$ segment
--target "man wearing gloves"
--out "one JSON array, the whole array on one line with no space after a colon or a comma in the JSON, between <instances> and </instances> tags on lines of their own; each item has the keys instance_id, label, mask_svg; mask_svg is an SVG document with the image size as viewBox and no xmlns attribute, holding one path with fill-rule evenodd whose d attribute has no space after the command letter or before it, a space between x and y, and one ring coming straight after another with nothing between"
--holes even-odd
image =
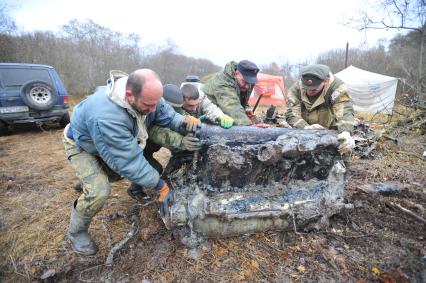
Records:
<instances>
[{"instance_id":1,"label":"man wearing gloves","mask_svg":"<svg viewBox=\"0 0 426 283\"><path fill-rule=\"evenodd\" d=\"M199 91L193 84L187 83L183 85L182 84L181 89L183 97L183 102L182 109L187 112L185 113L200 118L198 117L204 116L208 120L219 125L224 128L228 128L232 127L234 120L229 116L224 114L221 109L211 102L202 91Z\"/></svg>"},{"instance_id":2,"label":"man wearing gloves","mask_svg":"<svg viewBox=\"0 0 426 283\"><path fill-rule=\"evenodd\" d=\"M180 108L175 107L175 111L185 116L189 116L190 115L214 124L218 124L224 128L230 128L233 124L233 119L222 112L217 106L210 102L208 98L193 85L189 83L184 83L180 90L175 86L174 92L178 95L182 96L183 100ZM183 136L167 128L157 126L153 126L149 131L150 141L155 144L167 148L172 152L172 156L166 169L165 173L172 171L174 168L192 160L192 152L199 150L201 147L201 143L197 138L189 136ZM137 195L145 195L138 192ZM142 199L134 197L139 200L143 200Z\"/></svg>"},{"instance_id":3,"label":"man wearing gloves","mask_svg":"<svg viewBox=\"0 0 426 283\"><path fill-rule=\"evenodd\" d=\"M114 181L123 177L145 188L155 188L159 193L160 213L167 213L170 203L173 199L173 193L169 188L166 182L161 179L158 172L147 162L143 155L143 149L148 138L147 128L153 123L183 133L194 132L200 124L199 120L191 116L185 117L177 113L162 99L163 91L163 86L157 74L150 69L138 69L128 76L121 74L116 77L112 71L110 81L105 91L98 91L75 106L70 124L66 128L64 132L64 143L66 155L83 183L83 194L73 203L68 233L67 237L74 251L82 255L94 255L97 251L96 245L88 233L88 229L92 219L103 206L111 193L109 181Z\"/></svg>"},{"instance_id":4,"label":"man wearing gloves","mask_svg":"<svg viewBox=\"0 0 426 283\"><path fill-rule=\"evenodd\" d=\"M338 139L342 141L338 148L340 154L350 154L355 145L354 139L351 136L354 126L353 104L348 94L346 85L340 80L333 76L329 67L321 64L314 64L302 68L300 73L301 77L299 81L295 82L288 92L287 97L287 107L285 115L288 123L294 128L309 129L333 129L339 132Z\"/></svg>"},{"instance_id":5,"label":"man wearing gloves","mask_svg":"<svg viewBox=\"0 0 426 283\"><path fill-rule=\"evenodd\" d=\"M163 166L154 158L153 153L159 151L163 146L173 152L182 151L188 151L190 152L197 151L201 148L201 144L200 140L192 135L184 136L168 128L162 127L157 125L153 125L148 130L149 139L144 150L144 156L151 166L155 168L160 175L163 173ZM163 98L167 104L172 106L173 110L183 115L188 115L187 113L183 113L182 109L183 103L183 96L179 87L172 84L167 84L163 86ZM132 182L127 191L132 198L141 202L150 199L141 186L136 183Z\"/></svg>"},{"instance_id":6,"label":"man wearing gloves","mask_svg":"<svg viewBox=\"0 0 426 283\"><path fill-rule=\"evenodd\" d=\"M254 85L257 81L257 73L259 72L259 68L252 62L247 60L241 60L239 63L232 61L227 64L222 72L218 73L208 80L202 89L208 98L223 111L223 113L231 117L234 121L234 125L252 125L252 121L250 119L253 114L252 112L246 110L249 98Z\"/></svg>"},{"instance_id":7,"label":"man wearing gloves","mask_svg":"<svg viewBox=\"0 0 426 283\"><path fill-rule=\"evenodd\" d=\"M184 84L179 91L179 89L174 90L174 92L178 92L183 98L182 106L179 108L175 108L175 111L185 116L189 116L190 115L219 125L224 128L230 128L233 124L233 119L225 114L215 105L208 100L208 98L198 91L197 87L191 84ZM155 126L150 129L150 140L154 143L165 147L173 152L190 151L195 151L200 149L201 145L200 143L196 143L196 138L185 137L167 128Z\"/></svg>"}]
</instances>

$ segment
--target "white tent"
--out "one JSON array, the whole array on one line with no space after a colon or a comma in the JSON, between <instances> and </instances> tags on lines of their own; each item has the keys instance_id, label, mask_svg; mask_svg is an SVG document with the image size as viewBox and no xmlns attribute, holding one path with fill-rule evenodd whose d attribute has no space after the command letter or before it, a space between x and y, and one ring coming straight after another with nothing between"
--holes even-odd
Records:
<instances>
[{"instance_id":1,"label":"white tent","mask_svg":"<svg viewBox=\"0 0 426 283\"><path fill-rule=\"evenodd\" d=\"M355 111L362 112L381 112L387 114L391 114L393 109L398 80L399 79L392 77L383 75L363 70L352 66L350 66L340 72L334 75L343 81L344 81L348 88L348 91L353 101Z\"/></svg>"}]
</instances>

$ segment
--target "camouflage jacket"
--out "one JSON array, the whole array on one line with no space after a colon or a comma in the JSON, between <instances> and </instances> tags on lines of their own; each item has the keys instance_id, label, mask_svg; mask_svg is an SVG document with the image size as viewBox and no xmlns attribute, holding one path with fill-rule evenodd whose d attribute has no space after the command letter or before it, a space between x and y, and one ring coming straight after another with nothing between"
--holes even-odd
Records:
<instances>
[{"instance_id":1,"label":"camouflage jacket","mask_svg":"<svg viewBox=\"0 0 426 283\"><path fill-rule=\"evenodd\" d=\"M308 125L319 124L329 129L334 129L340 132L345 131L352 132L354 125L353 105L345 84L340 80L331 75L328 85L325 85L322 93L318 96L316 100L311 102L307 96L300 80L293 85L289 90L287 96L287 108L285 114L287 122L292 126L296 128L303 128Z\"/></svg>"},{"instance_id":2,"label":"camouflage jacket","mask_svg":"<svg viewBox=\"0 0 426 283\"><path fill-rule=\"evenodd\" d=\"M224 115L223 111L215 104L212 102L210 100L201 90L199 99L200 101L199 105L197 109L197 113L196 117L198 118L202 115L207 115L214 119L218 119ZM185 114L180 113L184 116Z\"/></svg>"},{"instance_id":3,"label":"camouflage jacket","mask_svg":"<svg viewBox=\"0 0 426 283\"><path fill-rule=\"evenodd\" d=\"M180 151L186 150L185 149L182 143L183 136L178 133L173 131L168 128L162 127L154 125L148 129L148 136L150 141L156 144L166 148L173 152ZM190 114L185 111L182 108L178 113L185 116Z\"/></svg>"},{"instance_id":4,"label":"camouflage jacket","mask_svg":"<svg viewBox=\"0 0 426 283\"><path fill-rule=\"evenodd\" d=\"M235 125L251 125L252 123L247 116L245 111L251 91L250 89L246 92L241 92L237 81L234 76L237 67L237 63L231 60L225 67L224 71L216 74L209 80L205 84L202 89L202 90L212 102L216 105L227 115L233 118Z\"/></svg>"}]
</instances>

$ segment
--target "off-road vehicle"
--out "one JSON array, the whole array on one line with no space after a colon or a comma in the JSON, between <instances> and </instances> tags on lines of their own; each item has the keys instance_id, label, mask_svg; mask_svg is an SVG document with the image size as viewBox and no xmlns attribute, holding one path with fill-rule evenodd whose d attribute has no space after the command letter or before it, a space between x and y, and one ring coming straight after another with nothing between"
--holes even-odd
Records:
<instances>
[{"instance_id":1,"label":"off-road vehicle","mask_svg":"<svg viewBox=\"0 0 426 283\"><path fill-rule=\"evenodd\" d=\"M60 126L64 127L69 122L68 103L68 95L58 74L52 66L31 64L9 63L0 63L0 135L5 135L9 133L10 129L19 124L28 124L33 123L39 126L45 123L52 122L59 122Z\"/></svg>"}]
</instances>

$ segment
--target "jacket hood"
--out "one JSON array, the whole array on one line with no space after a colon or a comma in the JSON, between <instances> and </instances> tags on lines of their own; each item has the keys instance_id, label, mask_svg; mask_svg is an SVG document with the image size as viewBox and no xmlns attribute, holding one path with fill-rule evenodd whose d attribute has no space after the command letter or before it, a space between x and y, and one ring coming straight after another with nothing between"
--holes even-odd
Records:
<instances>
[{"instance_id":1,"label":"jacket hood","mask_svg":"<svg viewBox=\"0 0 426 283\"><path fill-rule=\"evenodd\" d=\"M234 61L232 61L226 64L223 72L227 78L232 79L230 80L235 80L234 77L235 72L237 68L238 63Z\"/></svg>"},{"instance_id":2,"label":"jacket hood","mask_svg":"<svg viewBox=\"0 0 426 283\"><path fill-rule=\"evenodd\" d=\"M147 116L141 114L130 105L127 100L125 95L126 89L126 85L128 77L121 77L115 81L113 77L108 84L105 93L109 96L112 101L121 107L126 109L128 113L136 119L139 132L138 133L138 138L140 142L140 147L144 148L146 144L146 140L148 139L147 127L145 121Z\"/></svg>"}]
</instances>

